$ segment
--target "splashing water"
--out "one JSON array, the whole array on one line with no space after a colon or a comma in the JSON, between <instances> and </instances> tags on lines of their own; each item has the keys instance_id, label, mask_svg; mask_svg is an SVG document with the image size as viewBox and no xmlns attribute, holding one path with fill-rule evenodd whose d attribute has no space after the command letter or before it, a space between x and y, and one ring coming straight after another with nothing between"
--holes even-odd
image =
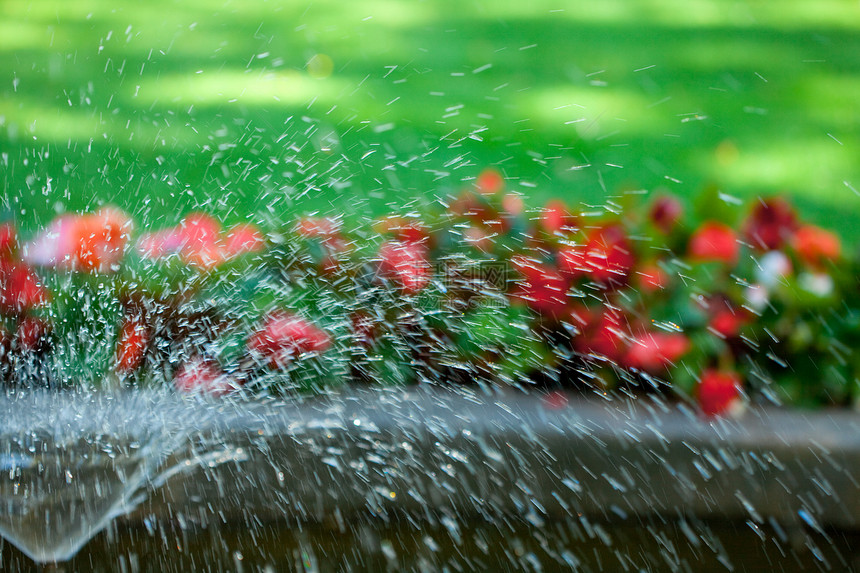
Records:
<instances>
[{"instance_id":1,"label":"splashing water","mask_svg":"<svg viewBox=\"0 0 860 573\"><path fill-rule=\"evenodd\" d=\"M850 567L852 533L835 535L831 529L857 527L851 509L860 498L852 473L860 454L856 439L842 431L857 424L848 412L802 422L781 411L760 412L742 422L705 420L658 400L587 401L471 387L452 389L424 386L411 389L353 388L306 400L259 399L185 400L153 392L67 396L29 395L3 404L15 448L3 452L3 534L34 560L47 562L67 559L112 519L131 510L124 527L111 529L70 563L69 569L112 570L138 555L154 553L162 556L137 570L193 570L202 558L214 569L277 570L437 570L446 566L474 570L493 564L533 571L572 567L588 571L627 565L685 572L696 562L720 570L776 564L825 571L842 564Z\"/></svg>"},{"instance_id":2,"label":"splashing water","mask_svg":"<svg viewBox=\"0 0 860 573\"><path fill-rule=\"evenodd\" d=\"M796 188L821 197L819 221L836 214L856 238L851 213L858 139L815 116L853 117L856 33L848 7L811 11L750 6L683 10L563 10L550 3L486 2L398 5L388 2L226 2L179 9L171 1L75 8L10 4L0 25L6 88L0 87L0 142L5 194L0 199L0 259L12 260L0 297L0 414L0 534L37 563L71 560L74 570L412 570L473 569L693 570L708 558L716 569L847 569L859 562L841 528L858 531L858 421L844 410L808 426L761 409L763 404L860 404L858 268L833 234L798 221L788 205L767 198L739 225L749 192ZM693 204L697 230L680 224L691 190L711 179L715 187ZM647 218L628 208L637 195L660 194L666 186L684 197L658 196ZM727 540L763 551L755 564L737 560ZM13 223L45 229L16 246ZM585 202L580 214L559 200L533 211L550 196ZM706 415L729 415L752 403L745 419L694 416L692 404ZM0 541L0 568L21 563ZM726 30L750 43L724 51ZM380 222L394 202L409 215ZM578 392L600 398L597 404L576 402ZM296 213L317 212L291 226ZM160 552L151 565L138 557Z\"/></svg>"},{"instance_id":3,"label":"splashing water","mask_svg":"<svg viewBox=\"0 0 860 573\"><path fill-rule=\"evenodd\" d=\"M185 440L190 429L205 426L207 419L199 414L190 420L186 406L162 392L140 392L125 395L89 392L50 393L46 392L21 393L0 400L0 418L4 421L0 437L0 534L38 563L68 560L90 539L117 517L130 511L144 498L146 490L161 483L168 477L211 459L203 455L165 463L171 453Z\"/></svg>"}]
</instances>

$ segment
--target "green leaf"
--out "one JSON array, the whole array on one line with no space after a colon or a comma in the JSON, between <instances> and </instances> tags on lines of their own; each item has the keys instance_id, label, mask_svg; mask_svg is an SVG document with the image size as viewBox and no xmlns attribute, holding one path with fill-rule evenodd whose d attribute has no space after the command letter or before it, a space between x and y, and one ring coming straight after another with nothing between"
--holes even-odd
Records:
<instances>
[{"instance_id":1,"label":"green leaf","mask_svg":"<svg viewBox=\"0 0 860 573\"><path fill-rule=\"evenodd\" d=\"M463 317L462 321L463 331L457 338L458 347L467 355L478 355L489 349L504 352L532 336L531 329L532 318L527 309L517 306L509 305L499 308L494 305L488 304L479 306L474 310Z\"/></svg>"},{"instance_id":2,"label":"green leaf","mask_svg":"<svg viewBox=\"0 0 860 573\"><path fill-rule=\"evenodd\" d=\"M116 335L122 314L122 306L118 297L113 276L81 273L54 272L46 275L46 284L54 295L50 306L46 313L53 325L54 348L52 356L54 373L61 380L77 386L100 386L105 384L114 359Z\"/></svg>"},{"instance_id":3,"label":"green leaf","mask_svg":"<svg viewBox=\"0 0 860 573\"><path fill-rule=\"evenodd\" d=\"M711 184L705 187L698 195L693 204L693 210L695 217L699 223L707 221L718 221L736 227L741 214L741 209L735 202L727 198L718 186Z\"/></svg>"}]
</instances>

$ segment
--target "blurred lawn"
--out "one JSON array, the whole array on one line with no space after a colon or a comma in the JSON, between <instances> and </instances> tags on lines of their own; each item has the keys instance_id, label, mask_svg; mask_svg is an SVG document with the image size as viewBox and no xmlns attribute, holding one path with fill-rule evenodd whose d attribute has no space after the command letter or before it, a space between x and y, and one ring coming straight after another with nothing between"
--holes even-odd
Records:
<instances>
[{"instance_id":1,"label":"blurred lawn","mask_svg":"<svg viewBox=\"0 0 860 573\"><path fill-rule=\"evenodd\" d=\"M417 206L458 190L485 165L499 166L534 207L554 195L575 203L600 204L623 188L666 189L690 197L708 183L741 200L783 191L791 194L807 216L858 242L860 207L860 3L847 0L602 0L598 2L553 0L300 0L76 0L0 0L0 164L3 200L25 226L41 225L62 210L82 210L109 200L150 221L174 222L186 211L204 206L230 221L270 213L277 217L313 210L362 216L380 213L418 197Z\"/></svg>"}]
</instances>

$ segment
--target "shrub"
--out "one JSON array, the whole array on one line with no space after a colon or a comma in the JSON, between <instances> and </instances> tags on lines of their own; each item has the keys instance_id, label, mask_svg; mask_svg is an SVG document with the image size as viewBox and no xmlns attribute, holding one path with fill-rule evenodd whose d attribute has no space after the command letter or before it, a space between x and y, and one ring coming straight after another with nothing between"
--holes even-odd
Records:
<instances>
[{"instance_id":1,"label":"shrub","mask_svg":"<svg viewBox=\"0 0 860 573\"><path fill-rule=\"evenodd\" d=\"M713 207L717 197L706 193L698 210L686 215L678 198L662 194L646 205L576 214L557 198L535 213L524 210L522 198L505 190L500 173L489 171L437 213L384 217L369 232L347 231L341 221L316 217L263 230L249 223L226 229L210 215L192 212L177 227L132 233L131 219L113 207L91 214L63 216L22 245L11 221L0 226L0 312L2 316L2 377L7 386L109 380L119 384L173 383L176 389L224 394L241 387L256 392L282 392L351 382L384 384L430 381L454 384L481 382L627 392L659 392L701 401L703 413L720 414L737 398L804 405L851 404L858 399L860 320L857 263L833 233L802 221L784 198L765 198L744 211ZM49 374L60 366L90 373Z\"/></svg>"}]
</instances>

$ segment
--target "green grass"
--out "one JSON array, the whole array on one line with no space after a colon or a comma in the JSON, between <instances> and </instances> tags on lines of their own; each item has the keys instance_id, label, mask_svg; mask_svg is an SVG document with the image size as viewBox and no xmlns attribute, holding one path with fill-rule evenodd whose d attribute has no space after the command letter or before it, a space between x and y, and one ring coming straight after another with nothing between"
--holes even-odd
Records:
<instances>
[{"instance_id":1,"label":"green grass","mask_svg":"<svg viewBox=\"0 0 860 573\"><path fill-rule=\"evenodd\" d=\"M655 0L583 2L551 0L421 1L368 0L264 1L0 0L0 169L4 204L28 227L42 225L59 211L86 209L105 202L116 203L151 224L171 224L188 210L204 207L229 220L313 212L377 215L416 198L420 206L457 191L485 165L499 166L533 207L556 195L575 203L599 204L622 188L667 189L689 198L709 183L743 200L780 192L789 193L809 219L837 230L853 242L860 236L860 63L860 5L849 1Z\"/></svg>"}]
</instances>

